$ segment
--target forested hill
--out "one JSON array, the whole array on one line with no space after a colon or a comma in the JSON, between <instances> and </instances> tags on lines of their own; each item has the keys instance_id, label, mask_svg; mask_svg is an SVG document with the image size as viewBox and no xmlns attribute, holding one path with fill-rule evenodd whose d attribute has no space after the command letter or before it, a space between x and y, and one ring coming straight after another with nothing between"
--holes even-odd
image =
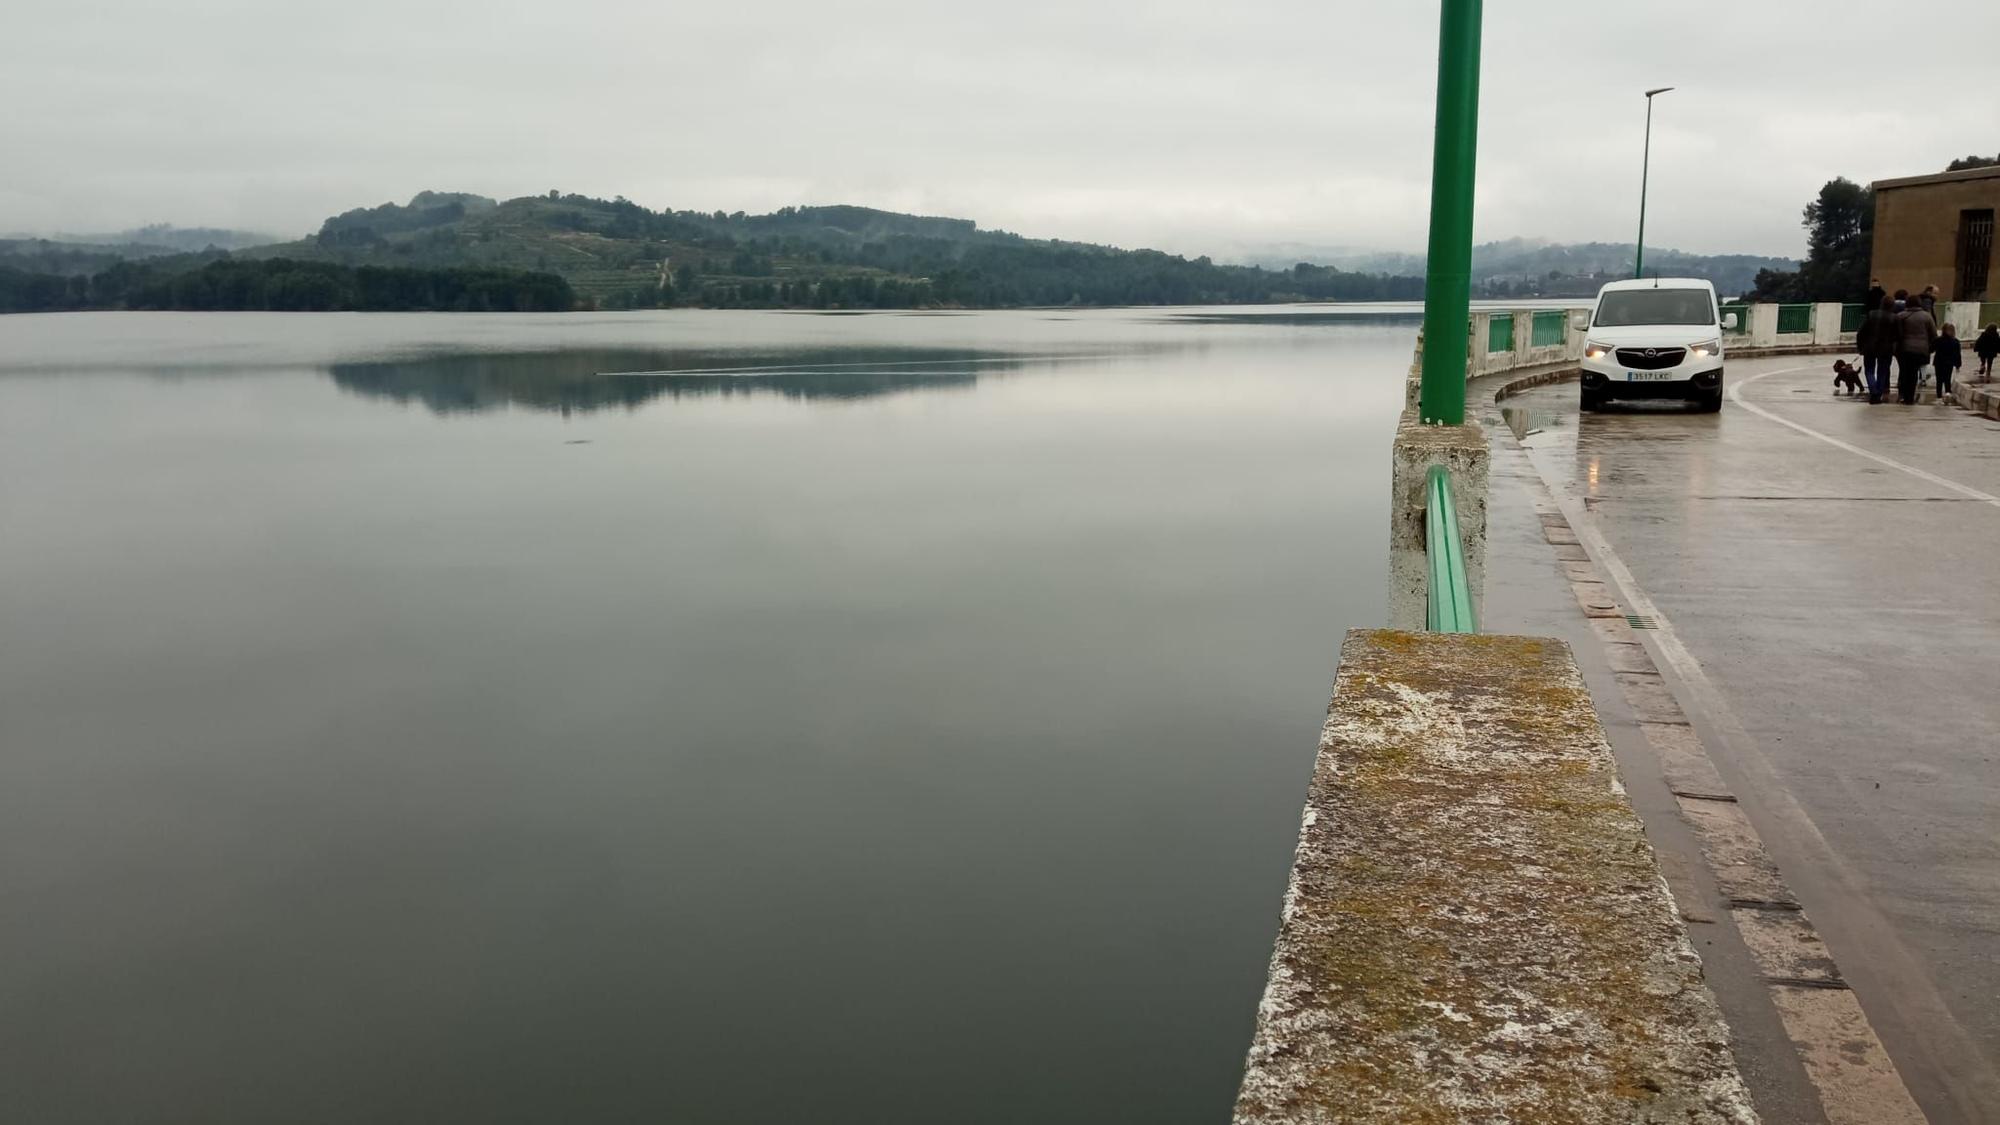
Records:
<instances>
[{"instance_id":1,"label":"forested hill","mask_svg":"<svg viewBox=\"0 0 2000 1125\"><path fill-rule=\"evenodd\" d=\"M1189 304L1421 298L1422 278L1376 275L1302 264L1288 269L1229 266L1152 251L1037 239L978 228L971 220L914 216L852 206L792 207L760 215L651 210L633 202L554 193L501 201L464 193L424 192L407 203L358 209L330 218L311 239L243 251L237 255L377 266L495 268L556 273L567 279L584 302L608 308L661 306L862 308Z\"/></svg>"},{"instance_id":2,"label":"forested hill","mask_svg":"<svg viewBox=\"0 0 2000 1125\"><path fill-rule=\"evenodd\" d=\"M1634 245L1629 243L1556 243L1541 239L1516 238L1478 244L1472 250L1472 278L1476 294L1490 298L1594 296L1603 282L1628 278L1634 262ZM1703 255L1650 245L1644 258L1648 273L1705 278L1729 296L1751 289L1760 271L1794 269L1798 263L1786 258L1740 254ZM1423 274L1426 265L1423 254L1371 252L1291 245L1246 257L1253 264L1287 264L1300 258L1352 270L1401 274Z\"/></svg>"}]
</instances>

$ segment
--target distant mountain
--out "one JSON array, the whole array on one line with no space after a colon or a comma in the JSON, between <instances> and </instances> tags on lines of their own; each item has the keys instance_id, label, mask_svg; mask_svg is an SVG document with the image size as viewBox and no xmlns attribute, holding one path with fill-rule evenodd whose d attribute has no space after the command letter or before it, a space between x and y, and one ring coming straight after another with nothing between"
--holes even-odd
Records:
<instances>
[{"instance_id":1,"label":"distant mountain","mask_svg":"<svg viewBox=\"0 0 2000 1125\"><path fill-rule=\"evenodd\" d=\"M163 223L112 233L62 233L51 236L15 235L0 237L0 267L25 272L69 277L89 275L118 262L164 258L176 255L243 249L275 242L274 235L217 228L182 228Z\"/></svg>"},{"instance_id":2,"label":"distant mountain","mask_svg":"<svg viewBox=\"0 0 2000 1125\"><path fill-rule=\"evenodd\" d=\"M1473 282L1480 295L1489 297L1592 296L1603 281L1630 276L1634 244L1597 242L1565 245L1542 239L1518 238L1476 245L1473 251ZM1751 288L1760 269L1796 270L1796 260L1754 255L1699 255L1671 249L1648 247L1646 273L1706 278L1725 294L1735 295ZM1329 248L1319 256L1312 255L1311 248L1293 245L1273 248L1247 258L1250 263L1270 266L1304 260L1362 272L1421 274L1425 268L1424 255Z\"/></svg>"},{"instance_id":3,"label":"distant mountain","mask_svg":"<svg viewBox=\"0 0 2000 1125\"><path fill-rule=\"evenodd\" d=\"M607 200L557 192L502 201L467 193L423 192L405 204L386 203L333 216L309 239L240 251L239 256L337 262L345 265L495 268L560 273L588 303L608 308L661 306L866 308L1245 303L1326 300L1414 299L1422 294L1421 278L1382 276L1312 265L1270 270L1140 250L1025 237L981 228L969 219L908 215L855 206L788 207L769 214L651 210L623 198Z\"/></svg>"},{"instance_id":4,"label":"distant mountain","mask_svg":"<svg viewBox=\"0 0 2000 1125\"><path fill-rule=\"evenodd\" d=\"M425 191L407 201L351 209L329 218L308 239L246 246L247 232L159 225L107 236L0 241L0 271L8 271L9 307L248 307L548 307L554 274L583 307L620 308L673 306L851 308L1082 306L1413 300L1423 296L1422 257L1342 250L1330 262L1304 257L1239 264L984 230L968 219L911 215L848 205L789 207L767 214L652 210L621 197L608 200L557 192L502 201L474 193ZM1630 246L1601 243L1572 245L1518 239L1481 245L1474 251L1475 297L1586 296L1629 270ZM1649 251L1648 268L1709 278L1731 295L1750 288L1759 269L1792 268L1788 260L1748 256L1700 256L1662 249ZM260 271L231 270L230 262L267 265Z\"/></svg>"},{"instance_id":5,"label":"distant mountain","mask_svg":"<svg viewBox=\"0 0 2000 1125\"><path fill-rule=\"evenodd\" d=\"M279 237L268 233L205 227L184 228L168 224L153 224L123 231L104 233L58 233L44 237L26 234L0 236L3 241L39 241L90 246L123 246L148 248L158 253L198 252L209 249L234 250L278 242Z\"/></svg>"},{"instance_id":6,"label":"distant mountain","mask_svg":"<svg viewBox=\"0 0 2000 1125\"><path fill-rule=\"evenodd\" d=\"M0 267L31 273L66 277L87 275L124 261L137 261L174 255L182 252L158 245L135 243L87 243L36 238L0 239Z\"/></svg>"}]
</instances>

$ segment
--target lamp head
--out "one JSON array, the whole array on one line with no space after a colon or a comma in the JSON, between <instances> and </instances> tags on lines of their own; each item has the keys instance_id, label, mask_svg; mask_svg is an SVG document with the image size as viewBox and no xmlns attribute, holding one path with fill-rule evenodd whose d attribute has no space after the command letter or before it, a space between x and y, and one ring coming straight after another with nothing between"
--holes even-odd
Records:
<instances>
[{"instance_id":1,"label":"lamp head","mask_svg":"<svg viewBox=\"0 0 2000 1125\"><path fill-rule=\"evenodd\" d=\"M1656 95L1674 90L1674 87L1661 87L1645 91L1645 97L1650 99Z\"/></svg>"}]
</instances>

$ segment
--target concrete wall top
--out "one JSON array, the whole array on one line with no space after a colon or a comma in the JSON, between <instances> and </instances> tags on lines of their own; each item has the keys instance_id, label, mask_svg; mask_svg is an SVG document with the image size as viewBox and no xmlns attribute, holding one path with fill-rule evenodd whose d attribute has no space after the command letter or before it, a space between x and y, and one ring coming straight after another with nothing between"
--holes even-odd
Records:
<instances>
[{"instance_id":1,"label":"concrete wall top","mask_svg":"<svg viewBox=\"0 0 2000 1125\"><path fill-rule=\"evenodd\" d=\"M1634 813L1623 794L1591 701L1565 645L1535 638L1358 630L1348 635L1312 781L1272 965L1234 1118L1238 1123L1515 1121L1723 1123L1756 1121L1730 1049L1729 1037Z\"/></svg>"}]
</instances>

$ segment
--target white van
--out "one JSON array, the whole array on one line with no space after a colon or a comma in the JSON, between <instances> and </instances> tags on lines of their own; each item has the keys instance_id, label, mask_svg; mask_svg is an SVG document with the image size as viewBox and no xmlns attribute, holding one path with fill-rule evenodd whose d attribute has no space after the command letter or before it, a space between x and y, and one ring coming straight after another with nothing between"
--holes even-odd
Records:
<instances>
[{"instance_id":1,"label":"white van","mask_svg":"<svg viewBox=\"0 0 2000 1125\"><path fill-rule=\"evenodd\" d=\"M1723 395L1724 361L1722 331L1736 327L1736 313L1720 316L1715 290L1709 281L1689 278L1656 278L1614 282L1603 286L1592 310L1574 314L1574 323L1587 331L1580 377L1580 408L1587 412L1615 399L1684 399L1707 413L1720 410Z\"/></svg>"}]
</instances>

